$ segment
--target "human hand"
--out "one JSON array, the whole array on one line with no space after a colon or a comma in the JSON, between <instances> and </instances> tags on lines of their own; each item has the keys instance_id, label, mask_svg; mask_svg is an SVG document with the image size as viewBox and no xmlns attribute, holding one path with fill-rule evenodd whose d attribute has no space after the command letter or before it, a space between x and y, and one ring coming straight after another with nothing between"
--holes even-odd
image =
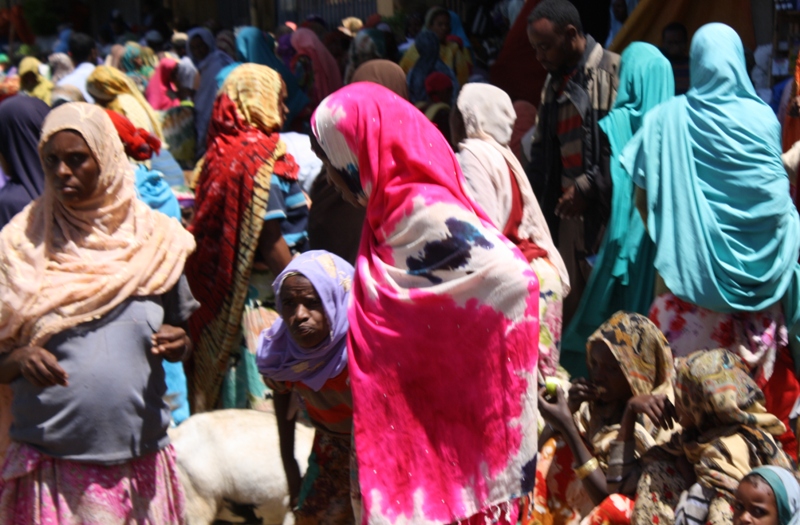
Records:
<instances>
[{"instance_id":1,"label":"human hand","mask_svg":"<svg viewBox=\"0 0 800 525\"><path fill-rule=\"evenodd\" d=\"M599 392L596 386L584 378L579 378L573 381L569 391L569 399L568 403L570 408L571 413L575 413L580 407L583 402L589 402L596 401L599 397Z\"/></svg>"},{"instance_id":2,"label":"human hand","mask_svg":"<svg viewBox=\"0 0 800 525\"><path fill-rule=\"evenodd\" d=\"M191 343L184 329L170 325L164 324L159 331L152 335L151 339L152 347L152 353L165 359L170 362L177 362L182 361L187 358L191 348Z\"/></svg>"},{"instance_id":3,"label":"human hand","mask_svg":"<svg viewBox=\"0 0 800 525\"><path fill-rule=\"evenodd\" d=\"M646 395L634 396L628 401L626 409L626 415L644 414L648 416L653 423L659 428L664 429L673 429L674 425L677 420L677 414L674 406L667 396L662 394L656 395Z\"/></svg>"},{"instance_id":4,"label":"human hand","mask_svg":"<svg viewBox=\"0 0 800 525\"><path fill-rule=\"evenodd\" d=\"M13 352L13 358L17 360L19 368L20 374L32 384L38 387L48 387L57 385L68 386L68 375L59 364L55 356L45 349L37 346L26 346L18 349Z\"/></svg>"},{"instance_id":5,"label":"human hand","mask_svg":"<svg viewBox=\"0 0 800 525\"><path fill-rule=\"evenodd\" d=\"M564 218L576 218L582 216L588 207L588 203L580 191L579 192L574 185L565 190L562 196L559 200L554 213L559 217Z\"/></svg>"},{"instance_id":6,"label":"human hand","mask_svg":"<svg viewBox=\"0 0 800 525\"><path fill-rule=\"evenodd\" d=\"M542 387L539 392L539 410L543 418L552 425L555 430L562 432L574 423L570 409L563 391L560 387L556 387L556 394L549 399L546 397L547 389Z\"/></svg>"}]
</instances>

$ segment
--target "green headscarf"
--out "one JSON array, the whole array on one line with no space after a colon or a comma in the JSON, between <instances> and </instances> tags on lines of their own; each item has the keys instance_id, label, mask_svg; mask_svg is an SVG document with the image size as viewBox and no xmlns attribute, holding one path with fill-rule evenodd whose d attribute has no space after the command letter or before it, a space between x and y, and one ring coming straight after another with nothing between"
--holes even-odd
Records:
<instances>
[{"instance_id":1,"label":"green headscarf","mask_svg":"<svg viewBox=\"0 0 800 525\"><path fill-rule=\"evenodd\" d=\"M800 250L800 219L789 194L789 181L781 161L780 126L773 112L756 94L747 73L741 40L733 29L723 24L713 23L702 27L693 38L690 55L691 88L687 94L664 103L646 116L643 127L624 149L621 162L636 184L647 190L648 231L656 246L655 266L670 291L680 298L712 311L725 313L762 311L782 300L796 366L800 364L800 273L797 261Z\"/></svg>"},{"instance_id":2,"label":"green headscarf","mask_svg":"<svg viewBox=\"0 0 800 525\"><path fill-rule=\"evenodd\" d=\"M613 110L598 124L609 139L612 154L610 167L613 185L611 213L606 233L590 278L576 314L562 337L562 352L584 353L587 338L613 313L620 310L647 314L652 301L655 278L654 260L656 247L647 235L640 215L634 204L634 186L630 176L623 169L619 161L621 151L641 127L645 114L654 107L672 97L674 93L674 77L670 63L656 47L648 43L634 42L622 53L617 96Z\"/></svg>"},{"instance_id":3,"label":"green headscarf","mask_svg":"<svg viewBox=\"0 0 800 525\"><path fill-rule=\"evenodd\" d=\"M800 521L800 485L792 472L783 468L774 466L763 466L755 469L746 477L750 477L756 475L764 479L771 488L775 497L779 520L779 525L797 525Z\"/></svg>"}]
</instances>

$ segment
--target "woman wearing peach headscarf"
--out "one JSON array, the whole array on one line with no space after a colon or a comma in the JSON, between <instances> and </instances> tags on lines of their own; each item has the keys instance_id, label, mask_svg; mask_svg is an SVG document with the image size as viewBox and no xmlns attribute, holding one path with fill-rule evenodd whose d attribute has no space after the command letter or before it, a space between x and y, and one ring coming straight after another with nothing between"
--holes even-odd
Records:
<instances>
[{"instance_id":1,"label":"woman wearing peach headscarf","mask_svg":"<svg viewBox=\"0 0 800 525\"><path fill-rule=\"evenodd\" d=\"M0 382L13 390L11 440L0 475L0 523L46 524L151 522L171 525L183 522L183 496L167 432L170 409L162 398L165 389L162 360L179 361L188 356L191 344L182 326L197 305L182 274L185 262L195 243L179 222L151 209L136 197L133 171L109 117L99 107L75 102L51 111L44 123L39 150L45 173L45 193L16 216L0 233Z\"/></svg>"}]
</instances>

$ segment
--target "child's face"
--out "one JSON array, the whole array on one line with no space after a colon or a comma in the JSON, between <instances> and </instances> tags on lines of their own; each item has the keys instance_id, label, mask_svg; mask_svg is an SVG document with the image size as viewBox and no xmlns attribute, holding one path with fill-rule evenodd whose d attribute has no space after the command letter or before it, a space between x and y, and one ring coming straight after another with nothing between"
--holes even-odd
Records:
<instances>
[{"instance_id":1,"label":"child's face","mask_svg":"<svg viewBox=\"0 0 800 525\"><path fill-rule=\"evenodd\" d=\"M748 477L741 482L736 492L733 506L734 516L734 525L779 525L777 507L774 493L767 483L759 477Z\"/></svg>"},{"instance_id":2,"label":"child's face","mask_svg":"<svg viewBox=\"0 0 800 525\"><path fill-rule=\"evenodd\" d=\"M285 278L280 291L280 313L289 330L290 336L297 345L304 349L311 349L319 345L329 336L330 328L322 302L310 281L302 275L293 275Z\"/></svg>"},{"instance_id":3,"label":"child's face","mask_svg":"<svg viewBox=\"0 0 800 525\"><path fill-rule=\"evenodd\" d=\"M598 387L600 400L606 403L624 401L633 396L627 379L607 344L601 341L593 341L591 349L589 363L590 376L593 384Z\"/></svg>"}]
</instances>

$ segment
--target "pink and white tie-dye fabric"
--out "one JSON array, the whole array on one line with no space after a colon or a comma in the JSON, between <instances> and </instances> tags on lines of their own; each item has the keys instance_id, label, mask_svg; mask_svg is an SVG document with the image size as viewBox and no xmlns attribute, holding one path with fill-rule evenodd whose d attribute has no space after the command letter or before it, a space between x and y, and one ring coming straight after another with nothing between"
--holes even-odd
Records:
<instances>
[{"instance_id":1,"label":"pink and white tie-dye fabric","mask_svg":"<svg viewBox=\"0 0 800 525\"><path fill-rule=\"evenodd\" d=\"M387 89L368 83L355 83L338 91L320 103L311 124L332 165L349 172L352 186L361 185L367 212L358 258L350 313L349 358L354 404L355 441L366 524L449 523L476 517L488 522L516 520L514 500L531 489L535 478L535 456L537 449L537 363L539 295L537 278L520 252L492 226L482 210L468 197L456 158L441 133L415 108Z\"/></svg>"}]
</instances>

